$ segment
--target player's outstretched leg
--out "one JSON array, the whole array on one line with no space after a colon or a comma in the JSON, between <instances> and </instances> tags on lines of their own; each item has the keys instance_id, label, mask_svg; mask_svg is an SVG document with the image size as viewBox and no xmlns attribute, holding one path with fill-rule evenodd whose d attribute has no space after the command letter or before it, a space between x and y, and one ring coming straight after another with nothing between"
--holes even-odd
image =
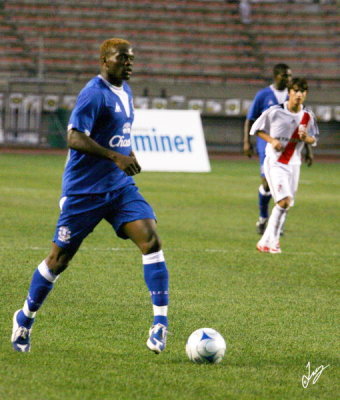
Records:
<instances>
[{"instance_id":1,"label":"player's outstretched leg","mask_svg":"<svg viewBox=\"0 0 340 400\"><path fill-rule=\"evenodd\" d=\"M11 340L14 350L20 352L29 352L31 346L30 341L30 337L36 313L51 290L53 288L54 284L58 277L49 270L45 261L43 261L33 273L28 295L22 309L15 311L13 318L13 326Z\"/></svg>"},{"instance_id":2,"label":"player's outstretched leg","mask_svg":"<svg viewBox=\"0 0 340 400\"><path fill-rule=\"evenodd\" d=\"M163 251L161 250L152 254L143 255L144 275L145 281L151 295L154 316L153 325L149 332L149 337L146 344L149 349L157 354L158 354L164 350L166 346L167 332L168 321L167 317L168 303L168 273L165 262Z\"/></svg>"},{"instance_id":3,"label":"player's outstretched leg","mask_svg":"<svg viewBox=\"0 0 340 400\"><path fill-rule=\"evenodd\" d=\"M265 231L267 225L268 219L268 213L269 203L271 198L271 194L270 191L266 191L262 183L259 188L258 196L259 212L259 218L257 222L256 223L256 229L258 234L263 235Z\"/></svg>"},{"instance_id":4,"label":"player's outstretched leg","mask_svg":"<svg viewBox=\"0 0 340 400\"><path fill-rule=\"evenodd\" d=\"M269 219L267 228L261 238L256 247L258 251L270 253L275 254L281 253L281 250L279 241L280 233L281 229L286 217L287 213L287 209L279 206L280 205L276 204L273 209L271 215Z\"/></svg>"}]
</instances>

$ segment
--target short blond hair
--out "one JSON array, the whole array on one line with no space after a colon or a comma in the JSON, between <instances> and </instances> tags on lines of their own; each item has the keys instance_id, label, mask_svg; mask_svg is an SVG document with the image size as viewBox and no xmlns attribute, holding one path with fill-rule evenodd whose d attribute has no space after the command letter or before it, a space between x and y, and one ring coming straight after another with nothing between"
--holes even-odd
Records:
<instances>
[{"instance_id":1,"label":"short blond hair","mask_svg":"<svg viewBox=\"0 0 340 400\"><path fill-rule=\"evenodd\" d=\"M100 48L100 61L103 62L110 54L112 50L112 48L116 48L121 45L126 45L131 47L131 43L128 41L124 39L116 38L106 39L101 45Z\"/></svg>"}]
</instances>

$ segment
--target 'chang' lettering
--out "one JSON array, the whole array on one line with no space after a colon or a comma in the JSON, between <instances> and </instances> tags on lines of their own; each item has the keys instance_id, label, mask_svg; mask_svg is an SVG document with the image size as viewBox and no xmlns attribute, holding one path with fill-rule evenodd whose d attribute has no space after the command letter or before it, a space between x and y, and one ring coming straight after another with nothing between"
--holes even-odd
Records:
<instances>
[{"instance_id":1,"label":"'chang' lettering","mask_svg":"<svg viewBox=\"0 0 340 400\"><path fill-rule=\"evenodd\" d=\"M130 147L131 145L131 140L130 138L126 139L124 136L118 135L116 135L112 137L109 142L110 147L114 148L115 147Z\"/></svg>"}]
</instances>

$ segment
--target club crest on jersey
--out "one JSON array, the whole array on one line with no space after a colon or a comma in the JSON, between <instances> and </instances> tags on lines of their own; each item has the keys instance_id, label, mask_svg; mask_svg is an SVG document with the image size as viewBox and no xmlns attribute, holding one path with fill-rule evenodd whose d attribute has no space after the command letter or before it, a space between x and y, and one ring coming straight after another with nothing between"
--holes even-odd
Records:
<instances>
[{"instance_id":1,"label":"club crest on jersey","mask_svg":"<svg viewBox=\"0 0 340 400\"><path fill-rule=\"evenodd\" d=\"M130 132L131 134L131 124L128 122L123 125L122 130L123 135L116 135L111 138L109 142L110 147L114 148L115 147L130 147L131 145Z\"/></svg>"},{"instance_id":2,"label":"club crest on jersey","mask_svg":"<svg viewBox=\"0 0 340 400\"><path fill-rule=\"evenodd\" d=\"M64 243L69 243L71 236L71 232L67 226L60 226L58 230L58 240Z\"/></svg>"}]
</instances>

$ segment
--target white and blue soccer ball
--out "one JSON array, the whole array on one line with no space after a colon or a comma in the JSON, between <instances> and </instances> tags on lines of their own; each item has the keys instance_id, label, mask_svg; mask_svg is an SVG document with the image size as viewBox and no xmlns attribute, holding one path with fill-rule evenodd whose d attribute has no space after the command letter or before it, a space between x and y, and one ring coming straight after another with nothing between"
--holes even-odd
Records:
<instances>
[{"instance_id":1,"label":"white and blue soccer ball","mask_svg":"<svg viewBox=\"0 0 340 400\"><path fill-rule=\"evenodd\" d=\"M226 348L226 343L224 339L220 333L215 330L211 328L200 328L192 333L189 337L186 344L186 351L187 355L192 362L197 363L212 363L216 364L221 362L225 354Z\"/></svg>"}]
</instances>

